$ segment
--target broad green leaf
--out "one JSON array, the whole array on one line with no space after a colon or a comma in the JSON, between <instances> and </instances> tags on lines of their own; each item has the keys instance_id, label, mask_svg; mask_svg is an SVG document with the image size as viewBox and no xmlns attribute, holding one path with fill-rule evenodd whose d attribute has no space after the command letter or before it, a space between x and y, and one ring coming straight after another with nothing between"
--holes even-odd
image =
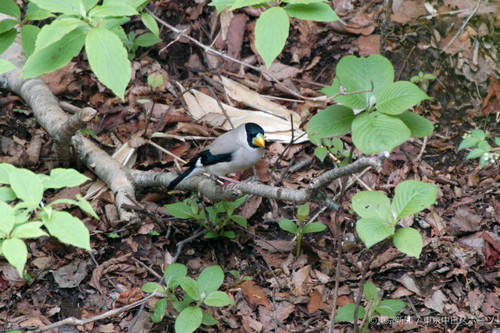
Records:
<instances>
[{"instance_id":1,"label":"broad green leaf","mask_svg":"<svg viewBox=\"0 0 500 333\"><path fill-rule=\"evenodd\" d=\"M290 17L294 17L303 20L312 20L320 22L330 22L339 20L339 18L335 12L330 6L329 4L322 2L314 2L316 3L302 4L298 4L290 3L284 8Z\"/></svg>"},{"instance_id":2,"label":"broad green leaf","mask_svg":"<svg viewBox=\"0 0 500 333\"><path fill-rule=\"evenodd\" d=\"M313 116L310 121L307 130L308 135L317 136L321 138L337 136L343 135L351 130L351 126L355 116L352 109L345 106L337 105L329 107Z\"/></svg>"},{"instance_id":3,"label":"broad green leaf","mask_svg":"<svg viewBox=\"0 0 500 333\"><path fill-rule=\"evenodd\" d=\"M362 218L356 222L356 231L358 235L364 243L368 248L394 234L395 229L394 226L388 223L384 220L379 218L371 217L373 218Z\"/></svg>"},{"instance_id":4,"label":"broad green leaf","mask_svg":"<svg viewBox=\"0 0 500 333\"><path fill-rule=\"evenodd\" d=\"M378 294L379 288L376 287L373 283L368 281L364 284L363 293L365 297L368 301L375 300L378 298Z\"/></svg>"},{"instance_id":5,"label":"broad green leaf","mask_svg":"<svg viewBox=\"0 0 500 333\"><path fill-rule=\"evenodd\" d=\"M412 112L408 111L405 111L397 116L410 130L412 137L424 137L432 135L434 128L433 124L425 118Z\"/></svg>"},{"instance_id":6,"label":"broad green leaf","mask_svg":"<svg viewBox=\"0 0 500 333\"><path fill-rule=\"evenodd\" d=\"M151 314L151 319L154 323L158 323L162 321L164 317L166 312L167 302L167 298L161 298L156 302L154 308L152 316Z\"/></svg>"},{"instance_id":7,"label":"broad green leaf","mask_svg":"<svg viewBox=\"0 0 500 333\"><path fill-rule=\"evenodd\" d=\"M176 319L175 324L175 333L191 333L195 331L201 324L203 315L202 314L202 310L198 307L187 307L182 311Z\"/></svg>"},{"instance_id":8,"label":"broad green leaf","mask_svg":"<svg viewBox=\"0 0 500 333\"><path fill-rule=\"evenodd\" d=\"M370 113L364 113L356 116L352 124L352 138L355 145L360 151L366 154L378 154L384 151L390 152L397 146L405 142L410 137L411 133L407 126L399 118L377 112Z\"/></svg>"},{"instance_id":9,"label":"broad green leaf","mask_svg":"<svg viewBox=\"0 0 500 333\"><path fill-rule=\"evenodd\" d=\"M124 3L134 8L137 8L142 5L148 2L150 0L105 0L102 2L106 5L113 3Z\"/></svg>"},{"instance_id":10,"label":"broad green leaf","mask_svg":"<svg viewBox=\"0 0 500 333\"><path fill-rule=\"evenodd\" d=\"M175 217L182 219L188 219L193 217L193 213L191 209L191 206L187 204L184 202L177 202L177 203L165 205L164 207L165 207L168 213Z\"/></svg>"},{"instance_id":11,"label":"broad green leaf","mask_svg":"<svg viewBox=\"0 0 500 333\"><path fill-rule=\"evenodd\" d=\"M58 41L42 49L33 53L28 59L23 69L22 78L33 78L60 68L68 64L71 59L79 54L84 44L85 38L84 34L79 29L75 29ZM50 58L50 62L46 60Z\"/></svg>"},{"instance_id":12,"label":"broad green leaf","mask_svg":"<svg viewBox=\"0 0 500 333\"><path fill-rule=\"evenodd\" d=\"M80 209L96 219L99 219L98 215L96 213L90 203L86 200L79 194L76 195L77 201L75 204L80 208Z\"/></svg>"},{"instance_id":13,"label":"broad green leaf","mask_svg":"<svg viewBox=\"0 0 500 333\"><path fill-rule=\"evenodd\" d=\"M388 222L392 222L395 217L393 217L391 203L389 198L384 194L380 192L376 191L363 191L358 193L352 197L352 206L354 210L360 217L365 218L370 218L372 217L379 218Z\"/></svg>"},{"instance_id":14,"label":"broad green leaf","mask_svg":"<svg viewBox=\"0 0 500 333\"><path fill-rule=\"evenodd\" d=\"M423 246L423 242L422 238L420 234L416 229L409 227L397 229L394 235L393 240L395 247L407 255L412 256L418 259L422 250Z\"/></svg>"},{"instance_id":15,"label":"broad green leaf","mask_svg":"<svg viewBox=\"0 0 500 333\"><path fill-rule=\"evenodd\" d=\"M233 305L235 304L233 300L229 297L229 295L224 292L220 291L214 291L209 294L208 294L203 303L209 306L221 307L229 305Z\"/></svg>"},{"instance_id":16,"label":"broad green leaf","mask_svg":"<svg viewBox=\"0 0 500 333\"><path fill-rule=\"evenodd\" d=\"M35 5L33 2L29 2L27 8L26 16L24 18L23 22L26 22L40 20L44 20L51 17L55 17L57 15L52 14L50 11L44 10Z\"/></svg>"},{"instance_id":17,"label":"broad green leaf","mask_svg":"<svg viewBox=\"0 0 500 333\"><path fill-rule=\"evenodd\" d=\"M181 287L192 299L197 301L201 300L201 295L200 288L197 281L196 281L191 278L187 277L183 277L179 279L179 280Z\"/></svg>"},{"instance_id":18,"label":"broad green leaf","mask_svg":"<svg viewBox=\"0 0 500 333\"><path fill-rule=\"evenodd\" d=\"M198 284L199 288L202 293L209 294L217 290L222 285L224 278L224 273L219 265L209 266L204 269L200 274L198 278Z\"/></svg>"},{"instance_id":19,"label":"broad green leaf","mask_svg":"<svg viewBox=\"0 0 500 333\"><path fill-rule=\"evenodd\" d=\"M284 219L280 221L279 220L279 224L280 228L288 232L293 234L297 234L298 227L297 226L294 222L288 219Z\"/></svg>"},{"instance_id":20,"label":"broad green leaf","mask_svg":"<svg viewBox=\"0 0 500 333\"><path fill-rule=\"evenodd\" d=\"M17 68L15 65L6 60L2 59L0 59L0 74L6 73Z\"/></svg>"},{"instance_id":21,"label":"broad green leaf","mask_svg":"<svg viewBox=\"0 0 500 333\"><path fill-rule=\"evenodd\" d=\"M232 220L242 227L246 229L248 224L247 221L247 219L243 216L237 215L233 215L232 217L231 215L231 220Z\"/></svg>"},{"instance_id":22,"label":"broad green leaf","mask_svg":"<svg viewBox=\"0 0 500 333\"><path fill-rule=\"evenodd\" d=\"M12 201L16 199L17 199L17 197L14 191L9 187L0 187L0 201Z\"/></svg>"},{"instance_id":23,"label":"broad green leaf","mask_svg":"<svg viewBox=\"0 0 500 333\"><path fill-rule=\"evenodd\" d=\"M51 235L59 239L61 242L85 249L90 250L90 239L89 232L82 221L68 213L63 211L59 211L53 210L49 219L46 216L43 220L45 226Z\"/></svg>"},{"instance_id":24,"label":"broad green leaf","mask_svg":"<svg viewBox=\"0 0 500 333\"><path fill-rule=\"evenodd\" d=\"M486 135L484 131L479 129L475 129L471 131L471 136L478 139L483 140L486 138Z\"/></svg>"},{"instance_id":25,"label":"broad green leaf","mask_svg":"<svg viewBox=\"0 0 500 333\"><path fill-rule=\"evenodd\" d=\"M223 231L220 235L230 239L232 239L236 238L236 235L234 231Z\"/></svg>"},{"instance_id":26,"label":"broad green leaf","mask_svg":"<svg viewBox=\"0 0 500 333\"><path fill-rule=\"evenodd\" d=\"M5 239L2 243L2 248L1 248L3 255L11 265L15 267L20 277L22 277L25 264L27 260L28 251L24 241L18 238L12 238L10 239Z\"/></svg>"},{"instance_id":27,"label":"broad green leaf","mask_svg":"<svg viewBox=\"0 0 500 333\"><path fill-rule=\"evenodd\" d=\"M380 95L377 99L377 110L383 113L394 115L400 114L424 100L431 98L414 84L407 81L399 81L391 84L381 91Z\"/></svg>"},{"instance_id":28,"label":"broad green leaf","mask_svg":"<svg viewBox=\"0 0 500 333\"><path fill-rule=\"evenodd\" d=\"M205 239L213 239L219 237L219 234L216 232L207 232L204 236Z\"/></svg>"},{"instance_id":29,"label":"broad green leaf","mask_svg":"<svg viewBox=\"0 0 500 333\"><path fill-rule=\"evenodd\" d=\"M395 317L397 313L404 309L407 305L404 301L398 300L390 299L388 300L382 300L378 306L374 308L374 312L383 315L391 317Z\"/></svg>"},{"instance_id":30,"label":"broad green leaf","mask_svg":"<svg viewBox=\"0 0 500 333\"><path fill-rule=\"evenodd\" d=\"M152 33L145 33L140 35L135 39L134 43L138 46L142 47L146 47L151 46L158 43L162 41L162 39L156 36Z\"/></svg>"},{"instance_id":31,"label":"broad green leaf","mask_svg":"<svg viewBox=\"0 0 500 333\"><path fill-rule=\"evenodd\" d=\"M8 31L1 34L0 35L0 54L1 54L10 47L15 40L17 35L17 33L16 29L12 29Z\"/></svg>"},{"instance_id":32,"label":"broad green leaf","mask_svg":"<svg viewBox=\"0 0 500 333\"><path fill-rule=\"evenodd\" d=\"M245 195L241 197L232 202L228 202L233 209L235 209L239 207L244 203L245 203L248 198L248 195Z\"/></svg>"},{"instance_id":33,"label":"broad green leaf","mask_svg":"<svg viewBox=\"0 0 500 333\"><path fill-rule=\"evenodd\" d=\"M54 20L53 22L44 26L39 33L36 41L35 52L36 52L62 39L66 35L81 26L88 25L77 18L68 17Z\"/></svg>"},{"instance_id":34,"label":"broad green leaf","mask_svg":"<svg viewBox=\"0 0 500 333\"><path fill-rule=\"evenodd\" d=\"M273 62L283 49L289 33L289 18L285 10L280 7L275 7L265 10L258 19L255 28L255 45L259 54L265 62L267 68L269 68Z\"/></svg>"},{"instance_id":35,"label":"broad green leaf","mask_svg":"<svg viewBox=\"0 0 500 333\"><path fill-rule=\"evenodd\" d=\"M176 263L172 264L168 265L164 273L164 279L168 289L172 290L178 286L179 284L179 279L187 276L187 267L184 265Z\"/></svg>"},{"instance_id":36,"label":"broad green leaf","mask_svg":"<svg viewBox=\"0 0 500 333\"><path fill-rule=\"evenodd\" d=\"M41 29L38 27L34 25L27 24L22 26L21 31L21 37L22 47L24 52L27 57L31 56L34 53L35 49L36 40Z\"/></svg>"},{"instance_id":37,"label":"broad green leaf","mask_svg":"<svg viewBox=\"0 0 500 333\"><path fill-rule=\"evenodd\" d=\"M35 221L36 222L30 222L21 224L16 226L12 232L10 237L21 238L38 238L44 236L49 236L46 232L41 229L44 223Z\"/></svg>"},{"instance_id":38,"label":"broad green leaf","mask_svg":"<svg viewBox=\"0 0 500 333\"><path fill-rule=\"evenodd\" d=\"M13 19L5 19L0 21L0 34L2 34L14 28L18 23L18 21Z\"/></svg>"},{"instance_id":39,"label":"broad green leaf","mask_svg":"<svg viewBox=\"0 0 500 333\"><path fill-rule=\"evenodd\" d=\"M464 139L460 144L458 148L459 151L463 149L469 148L477 145L481 140L482 139L476 138L471 136Z\"/></svg>"},{"instance_id":40,"label":"broad green leaf","mask_svg":"<svg viewBox=\"0 0 500 333\"><path fill-rule=\"evenodd\" d=\"M315 3L328 2L328 0L283 0L283 2L293 4L306 4Z\"/></svg>"},{"instance_id":41,"label":"broad green leaf","mask_svg":"<svg viewBox=\"0 0 500 333\"><path fill-rule=\"evenodd\" d=\"M395 191L395 195L392 202L393 208L399 219L416 213L430 206L437 200L438 188L437 186L414 180L407 180L397 185Z\"/></svg>"},{"instance_id":42,"label":"broad green leaf","mask_svg":"<svg viewBox=\"0 0 500 333\"><path fill-rule=\"evenodd\" d=\"M12 171L16 169L17 168L12 165L7 163L0 163L0 184L10 184L10 175Z\"/></svg>"},{"instance_id":43,"label":"broad green leaf","mask_svg":"<svg viewBox=\"0 0 500 333\"><path fill-rule=\"evenodd\" d=\"M323 162L326 157L328 153L328 149L325 147L316 147L314 151L314 154L319 160Z\"/></svg>"},{"instance_id":44,"label":"broad green leaf","mask_svg":"<svg viewBox=\"0 0 500 333\"><path fill-rule=\"evenodd\" d=\"M0 232L1 232L7 235L11 232L14 226L15 221L14 210L12 207L3 201L0 201Z\"/></svg>"},{"instance_id":45,"label":"broad green leaf","mask_svg":"<svg viewBox=\"0 0 500 333\"><path fill-rule=\"evenodd\" d=\"M296 214L299 221L304 221L308 216L310 211L309 206L307 203L306 204L300 205L297 209L297 214Z\"/></svg>"},{"instance_id":46,"label":"broad green leaf","mask_svg":"<svg viewBox=\"0 0 500 333\"><path fill-rule=\"evenodd\" d=\"M88 16L91 17L109 17L130 16L139 14L133 7L125 3L114 2L112 3L107 3L103 5L96 6L90 10Z\"/></svg>"},{"instance_id":47,"label":"broad green leaf","mask_svg":"<svg viewBox=\"0 0 500 333\"><path fill-rule=\"evenodd\" d=\"M56 168L51 170L50 177L44 179L43 184L45 189L57 189L65 187L73 187L81 185L90 179L74 169L70 168Z\"/></svg>"},{"instance_id":48,"label":"broad green leaf","mask_svg":"<svg viewBox=\"0 0 500 333\"><path fill-rule=\"evenodd\" d=\"M3 13L9 16L11 16L19 19L20 17L20 10L16 3L12 0L0 0L0 13Z\"/></svg>"},{"instance_id":49,"label":"broad green leaf","mask_svg":"<svg viewBox=\"0 0 500 333\"><path fill-rule=\"evenodd\" d=\"M131 76L131 67L127 52L119 38L112 32L103 28L98 27L91 30L87 35L85 42L86 51L88 56L90 66L100 81L114 92L120 99L124 100L124 93Z\"/></svg>"},{"instance_id":50,"label":"broad green leaf","mask_svg":"<svg viewBox=\"0 0 500 333\"><path fill-rule=\"evenodd\" d=\"M159 292L165 292L165 288L161 285L159 283L151 282L147 282L149 283L145 283L141 288L141 290L148 293Z\"/></svg>"},{"instance_id":51,"label":"broad green leaf","mask_svg":"<svg viewBox=\"0 0 500 333\"><path fill-rule=\"evenodd\" d=\"M304 225L303 232L304 234L311 233L320 232L326 229L328 227L322 223L318 222L313 222L311 223L310 223L305 226Z\"/></svg>"},{"instance_id":52,"label":"broad green leaf","mask_svg":"<svg viewBox=\"0 0 500 333\"><path fill-rule=\"evenodd\" d=\"M230 10L234 10L245 7L250 6L261 5L259 4L267 3L267 1L265 0L233 0L234 4L231 6ZM216 4L219 5L219 3Z\"/></svg>"},{"instance_id":53,"label":"broad green leaf","mask_svg":"<svg viewBox=\"0 0 500 333\"><path fill-rule=\"evenodd\" d=\"M42 199L43 193L43 187L42 183L36 174L29 170L25 169L18 169L16 168L10 172L10 184L12 189L16 194L18 198L30 204L34 204L38 205Z\"/></svg>"},{"instance_id":54,"label":"broad green leaf","mask_svg":"<svg viewBox=\"0 0 500 333\"><path fill-rule=\"evenodd\" d=\"M336 312L335 320L339 322L351 322L352 324L354 318L355 304L347 304L338 309L337 314ZM365 310L361 305L358 309L358 319L362 319L365 315Z\"/></svg>"},{"instance_id":55,"label":"broad green leaf","mask_svg":"<svg viewBox=\"0 0 500 333\"><path fill-rule=\"evenodd\" d=\"M483 149L477 148L469 152L467 156L466 155L466 159L472 159L481 157L486 153L489 151Z\"/></svg>"},{"instance_id":56,"label":"broad green leaf","mask_svg":"<svg viewBox=\"0 0 500 333\"><path fill-rule=\"evenodd\" d=\"M213 316L205 312L203 312L202 323L203 325L210 326L216 325L218 322Z\"/></svg>"},{"instance_id":57,"label":"broad green leaf","mask_svg":"<svg viewBox=\"0 0 500 333\"><path fill-rule=\"evenodd\" d=\"M39 8L44 9L51 12L57 13L61 13L71 15L79 15L84 16L85 12L85 8L81 6L84 4L79 0L29 0L36 4Z\"/></svg>"},{"instance_id":58,"label":"broad green leaf","mask_svg":"<svg viewBox=\"0 0 500 333\"><path fill-rule=\"evenodd\" d=\"M82 0L82 1L87 12L91 9L97 4L99 0Z\"/></svg>"},{"instance_id":59,"label":"broad green leaf","mask_svg":"<svg viewBox=\"0 0 500 333\"><path fill-rule=\"evenodd\" d=\"M141 15L141 19L144 25L157 37L161 36L160 35L160 33L158 25L154 17L147 13L142 13Z\"/></svg>"}]
</instances>

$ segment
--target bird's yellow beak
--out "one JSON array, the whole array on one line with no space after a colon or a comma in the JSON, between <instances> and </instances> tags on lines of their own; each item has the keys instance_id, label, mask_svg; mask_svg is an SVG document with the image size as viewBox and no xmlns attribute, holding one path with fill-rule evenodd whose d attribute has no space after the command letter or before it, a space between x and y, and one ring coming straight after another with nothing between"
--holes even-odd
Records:
<instances>
[{"instance_id":1,"label":"bird's yellow beak","mask_svg":"<svg viewBox=\"0 0 500 333\"><path fill-rule=\"evenodd\" d=\"M265 148L265 139L263 134L261 133L260 133L255 137L253 138L252 143L257 146Z\"/></svg>"}]
</instances>

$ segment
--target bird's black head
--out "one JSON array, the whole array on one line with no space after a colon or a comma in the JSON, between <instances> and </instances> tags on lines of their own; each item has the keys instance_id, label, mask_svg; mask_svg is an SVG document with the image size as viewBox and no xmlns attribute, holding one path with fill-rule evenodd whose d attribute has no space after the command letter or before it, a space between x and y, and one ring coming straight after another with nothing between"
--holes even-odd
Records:
<instances>
[{"instance_id":1,"label":"bird's black head","mask_svg":"<svg viewBox=\"0 0 500 333\"><path fill-rule=\"evenodd\" d=\"M247 123L245 124L245 128L247 135L247 140L250 147L256 148L261 147L265 147L264 132L263 128L257 124L253 123Z\"/></svg>"}]
</instances>

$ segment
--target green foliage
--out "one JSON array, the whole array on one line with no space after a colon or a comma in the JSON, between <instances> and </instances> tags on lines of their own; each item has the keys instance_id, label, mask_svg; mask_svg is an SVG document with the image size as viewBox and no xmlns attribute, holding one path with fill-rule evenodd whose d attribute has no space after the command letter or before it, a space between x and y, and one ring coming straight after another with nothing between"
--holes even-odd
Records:
<instances>
[{"instance_id":1,"label":"green foliage","mask_svg":"<svg viewBox=\"0 0 500 333\"><path fill-rule=\"evenodd\" d=\"M463 137L463 139L458 148L459 151L465 149L471 149L466 158L471 159L479 158L479 163L480 167L484 167L488 164L495 165L500 159L500 154L497 152L500 151L500 137L494 137L494 145L497 147L492 147L487 140L486 133L482 130L476 129L466 133Z\"/></svg>"},{"instance_id":2,"label":"green foliage","mask_svg":"<svg viewBox=\"0 0 500 333\"><path fill-rule=\"evenodd\" d=\"M366 316L365 325L362 331L366 331L371 320L378 315L382 315L394 318L397 314L399 312L407 306L407 304L400 300L382 300L378 295L380 290L371 282L365 282L363 290L363 295L367 301L372 301L372 304L368 311L362 306L359 307L358 312L358 319L362 319ZM338 309L335 318L336 321L343 322L353 322L355 311L355 304L348 304Z\"/></svg>"},{"instance_id":3,"label":"green foliage","mask_svg":"<svg viewBox=\"0 0 500 333\"><path fill-rule=\"evenodd\" d=\"M36 77L53 71L66 65L85 48L90 66L100 81L123 100L125 90L130 80L131 67L129 59L134 57L138 47L150 46L160 41L159 34L159 29L153 17L146 13L139 14L140 9L146 5L147 0L105 0L100 4L94 0L31 0L27 8L25 16L22 20L19 8L13 0L0 0L0 12L10 15L16 19L0 21L0 55L14 42L17 32L16 26L21 25L21 41L24 52L28 58L24 66L22 76L26 78ZM136 37L133 32L127 37L120 26L130 21L130 16L140 15L142 22L151 32ZM44 25L41 29L27 22L46 19L52 17L56 17L51 23ZM3 61L0 64L0 73L16 68Z\"/></svg>"},{"instance_id":4,"label":"green foliage","mask_svg":"<svg viewBox=\"0 0 500 333\"><path fill-rule=\"evenodd\" d=\"M319 147L325 147L321 139L329 138L343 135L351 131L353 142L357 149L366 154L376 154L386 151L390 151L407 140L410 136L423 137L431 135L433 131L433 125L426 119L407 110L423 101L431 98L412 83L407 81L400 81L394 82L394 69L389 60L380 55L372 55L368 57L345 56L341 59L337 65L335 77L331 86L322 90L326 95L331 96L339 105L332 106L313 116L307 129L310 140ZM325 155L325 149L320 149L316 155L320 158Z\"/></svg>"},{"instance_id":5,"label":"green foliage","mask_svg":"<svg viewBox=\"0 0 500 333\"><path fill-rule=\"evenodd\" d=\"M289 34L290 18L295 18L303 20L311 20L323 22L332 22L340 19L328 3L328 0L280 0L276 1L262 0L214 0L208 5L217 7L217 13L228 7L230 11L249 6L271 6L264 11L256 21L255 34L255 45L267 68L269 68L273 62L282 51L284 47ZM281 7L282 2L287 5Z\"/></svg>"},{"instance_id":6,"label":"green foliage","mask_svg":"<svg viewBox=\"0 0 500 333\"><path fill-rule=\"evenodd\" d=\"M352 199L352 209L361 217L356 224L356 230L359 236L366 246L369 247L389 237L392 237L395 247L405 254L418 258L421 252L423 245L422 238L417 230L411 227L396 229L396 226L399 220L405 217L416 213L432 205L437 200L438 187L433 185L418 181L412 180L407 180L396 186L395 193L392 203L389 198L380 192L374 191L363 191L356 194Z\"/></svg>"},{"instance_id":7,"label":"green foliage","mask_svg":"<svg viewBox=\"0 0 500 333\"><path fill-rule=\"evenodd\" d=\"M219 236L223 236L229 238L236 238L235 232L226 230L224 229L232 222L234 222L246 229L247 227L247 221L245 217L234 214L235 210L241 206L246 200L248 196L244 196L232 202L226 201L217 202L212 207L200 207L196 198L189 198L181 202L165 205L165 207L168 213L180 219L195 219L203 227L207 230L204 238L216 238Z\"/></svg>"},{"instance_id":8,"label":"green foliage","mask_svg":"<svg viewBox=\"0 0 500 333\"><path fill-rule=\"evenodd\" d=\"M305 204L298 207L296 216L297 218L297 223L294 222L288 219L284 219L279 222L280 228L290 233L294 234L297 238L296 252L296 256L300 256L302 247L301 245L304 234L320 232L326 229L326 227L323 223L317 222L313 222L305 224L306 219L308 218L309 212L309 204Z\"/></svg>"},{"instance_id":9,"label":"green foliage","mask_svg":"<svg viewBox=\"0 0 500 333\"><path fill-rule=\"evenodd\" d=\"M98 218L91 206L83 197L77 195L76 200L68 199L58 199L47 205L42 204L43 194L46 190L78 186L89 179L73 169L53 169L49 175L38 175L29 170L18 168L3 162L0 166L0 255L4 256L10 264L16 268L20 276L22 276L28 253L23 238L37 238L48 235L58 238L61 242L90 250L90 237L87 229L81 220L64 211L56 210L55 204L64 204L77 206L91 216Z\"/></svg>"},{"instance_id":10,"label":"green foliage","mask_svg":"<svg viewBox=\"0 0 500 333\"><path fill-rule=\"evenodd\" d=\"M424 92L427 92L428 86L430 80L435 80L436 78L435 76L429 73L425 73L419 70L418 75L417 75L410 78L410 82L414 83L419 84Z\"/></svg>"},{"instance_id":11,"label":"green foliage","mask_svg":"<svg viewBox=\"0 0 500 333\"><path fill-rule=\"evenodd\" d=\"M235 304L228 294L218 290L222 285L224 278L224 274L220 266L208 266L201 272L197 280L187 277L187 266L180 264L170 264L164 272L164 277L165 285L151 282L143 285L141 289L145 292L152 293L152 292L163 293L162 297L155 305L152 317L152 321L156 323L160 322L164 317L167 311L169 302L179 313L175 322L175 333L190 333L194 331L203 324L210 326L219 323L214 317L202 310L202 306L222 307ZM181 288L181 296L177 291Z\"/></svg>"}]
</instances>

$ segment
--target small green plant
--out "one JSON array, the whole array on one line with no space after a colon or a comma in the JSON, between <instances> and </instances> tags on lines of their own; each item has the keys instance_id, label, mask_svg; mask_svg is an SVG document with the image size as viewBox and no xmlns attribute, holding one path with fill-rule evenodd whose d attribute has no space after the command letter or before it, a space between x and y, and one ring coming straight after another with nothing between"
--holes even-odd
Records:
<instances>
[{"instance_id":1,"label":"small green plant","mask_svg":"<svg viewBox=\"0 0 500 333\"><path fill-rule=\"evenodd\" d=\"M305 204L298 207L296 216L297 218L297 223L294 222L288 219L284 219L279 222L280 228L286 231L295 235L297 239L296 252L296 256L300 256L302 249L302 239L305 234L310 233L320 232L326 229L326 227L323 223L317 222L305 223L305 222L309 215L309 204Z\"/></svg>"},{"instance_id":2,"label":"small green plant","mask_svg":"<svg viewBox=\"0 0 500 333\"><path fill-rule=\"evenodd\" d=\"M236 281L235 281L234 285L237 285L245 281L251 280L252 278L248 276L244 276L239 273L238 271L234 270L230 270L229 273L234 277Z\"/></svg>"},{"instance_id":3,"label":"small green plant","mask_svg":"<svg viewBox=\"0 0 500 333\"><path fill-rule=\"evenodd\" d=\"M214 0L208 5L216 7L218 12L222 11L225 7L230 7L229 10L235 10L240 8L249 6L258 7L271 6L263 11L257 20L255 28L255 45L267 68L269 68L278 55L282 52L289 34L290 18L295 18L303 20L310 20L322 22L330 22L339 20L339 18L330 6L327 0L279 0L275 1L263 0ZM285 3L285 6L280 6Z\"/></svg>"},{"instance_id":4,"label":"small green plant","mask_svg":"<svg viewBox=\"0 0 500 333\"><path fill-rule=\"evenodd\" d=\"M153 17L146 13L139 13L140 9L147 4L148 0L105 0L101 3L97 0L30 0L27 8L25 17L21 20L21 12L14 0L0 0L0 12L9 15L15 19L2 20L0 27L0 54L4 52L15 40L17 33L17 25L21 27L21 41L23 50L28 58L23 68L22 78L33 78L53 71L66 65L71 59L79 54L84 47L91 68L99 80L123 100L125 89L131 78L131 67L129 56L133 57L138 46L150 46L160 41L159 34L159 29ZM130 21L130 16L140 15L143 23L151 32L137 36L133 33L126 35L121 26ZM41 29L29 22L56 17L50 24L44 25ZM0 60L0 72L5 72L13 68L12 64Z\"/></svg>"},{"instance_id":5,"label":"small green plant","mask_svg":"<svg viewBox=\"0 0 500 333\"><path fill-rule=\"evenodd\" d=\"M407 110L423 101L431 98L413 83L406 81L400 81L394 82L394 68L388 59L380 55L372 55L368 57L345 56L341 59L337 65L335 77L331 86L321 90L328 96L333 96L333 100L342 105L333 105L315 115L311 119L307 130L310 141L317 146L322 147L321 139L342 136L350 131L354 145L357 149L366 154L378 154L386 151L390 152L397 146L403 143L412 136L417 137L424 137L433 134L433 125L427 119Z\"/></svg>"},{"instance_id":6,"label":"small green plant","mask_svg":"<svg viewBox=\"0 0 500 333\"><path fill-rule=\"evenodd\" d=\"M352 201L352 207L357 214L361 217L356 224L356 232L367 248L389 237L392 237L395 247L405 254L418 258L422 250L423 244L422 238L418 230L411 227L396 228L398 221L403 218L416 213L432 205L437 200L438 187L424 182L413 180L408 180L396 185L395 194L392 202L385 194L377 191L362 191L353 196Z\"/></svg>"},{"instance_id":7,"label":"small green plant","mask_svg":"<svg viewBox=\"0 0 500 333\"><path fill-rule=\"evenodd\" d=\"M38 175L29 170L18 168L3 162L0 166L0 255L4 256L10 264L16 268L20 276L23 276L23 271L28 255L27 248L23 238L37 238L50 235L57 238L62 242L85 249L90 250L90 242L89 231L81 220L64 211L57 210L56 205L60 204L75 205L93 217L98 218L96 214L89 203L78 194L76 200L68 199L58 199L47 205L42 204L44 190L78 186L90 179L73 169L53 169L49 175Z\"/></svg>"},{"instance_id":8,"label":"small green plant","mask_svg":"<svg viewBox=\"0 0 500 333\"><path fill-rule=\"evenodd\" d=\"M331 154L332 158L338 163L339 168L348 164L350 159L349 158L350 152L344 149L344 144L340 138L336 137L331 139L324 138L320 139L320 145L317 146L314 151L315 156L321 161L323 162L327 155ZM355 157L354 152L352 157L354 159Z\"/></svg>"},{"instance_id":9,"label":"small green plant","mask_svg":"<svg viewBox=\"0 0 500 333\"><path fill-rule=\"evenodd\" d=\"M485 165L490 164L495 165L500 159L500 137L494 137L494 143L497 147L492 147L487 140L486 133L482 130L476 129L471 131L464 134L463 139L458 148L459 151L465 149L472 149L465 158L468 159L472 159L479 158L479 163L480 167L484 167Z\"/></svg>"},{"instance_id":10,"label":"small green plant","mask_svg":"<svg viewBox=\"0 0 500 333\"><path fill-rule=\"evenodd\" d=\"M362 328L362 332L366 332L369 324L377 315L387 316L392 318L396 317L397 313L404 309L407 305L404 301L398 300L382 300L379 294L380 289L375 286L372 282L365 282L363 290L363 294L367 302L371 302L371 306L366 309L362 306L359 307L358 312L358 319L364 319L364 325ZM335 320L341 322L354 322L355 304L348 304L338 309L338 312L336 313Z\"/></svg>"},{"instance_id":11,"label":"small green plant","mask_svg":"<svg viewBox=\"0 0 500 333\"><path fill-rule=\"evenodd\" d=\"M226 201L217 202L212 207L201 207L195 197L189 198L181 202L165 205L165 207L168 213L180 219L194 219L203 227L207 230L207 232L204 237L207 238L215 238L219 236L223 236L229 238L235 238L236 236L233 231L224 229L232 222L235 222L242 227L246 229L247 227L247 221L245 217L234 214L235 210L245 202L248 196L244 196L232 202Z\"/></svg>"},{"instance_id":12,"label":"small green plant","mask_svg":"<svg viewBox=\"0 0 500 333\"><path fill-rule=\"evenodd\" d=\"M224 274L220 266L210 266L205 268L200 274L197 280L187 277L187 266L175 263L168 266L164 273L165 286L157 283L147 283L142 286L142 290L150 293L155 292L165 294L162 298L155 303L152 321L156 323L160 322L164 317L167 312L170 312L168 305L171 304L175 310L179 313L175 321L175 333L189 333L193 332L202 325L212 326L219 322L210 314L202 310L203 306L221 307L235 304L228 294L218 290L222 284L224 279Z\"/></svg>"},{"instance_id":13,"label":"small green plant","mask_svg":"<svg viewBox=\"0 0 500 333\"><path fill-rule=\"evenodd\" d=\"M410 78L410 82L414 83L419 84L423 91L427 93L429 81L431 80L435 80L436 78L433 74L427 73L420 71L419 70L418 75L417 75Z\"/></svg>"}]
</instances>

